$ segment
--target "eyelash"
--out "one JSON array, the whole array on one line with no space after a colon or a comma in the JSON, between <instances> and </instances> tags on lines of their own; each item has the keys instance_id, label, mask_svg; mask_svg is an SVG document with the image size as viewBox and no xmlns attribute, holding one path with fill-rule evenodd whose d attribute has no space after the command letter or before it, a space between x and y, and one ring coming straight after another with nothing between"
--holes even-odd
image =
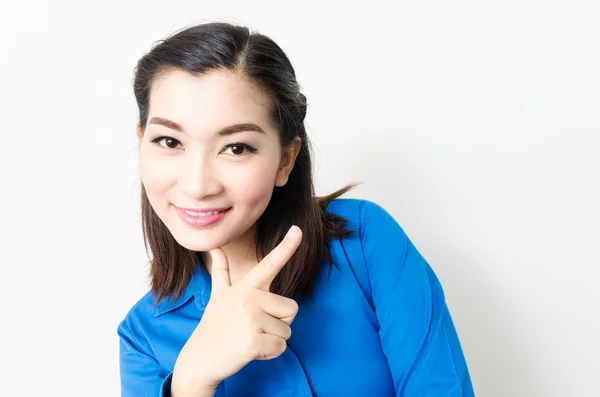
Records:
<instances>
[{"instance_id":1,"label":"eyelash","mask_svg":"<svg viewBox=\"0 0 600 397\"><path fill-rule=\"evenodd\" d=\"M257 149L248 144L241 142L234 142L225 146L223 150L225 150L232 147L236 147L237 146L242 147L246 150L251 153L256 153ZM180 142L176 139L166 135L160 135L155 137L151 138L151 142L158 145L159 142L164 139L170 139L180 144ZM161 148L166 149L173 149L171 148L170 148L159 145ZM237 156L241 156L239 155L234 155Z\"/></svg>"},{"instance_id":2,"label":"eyelash","mask_svg":"<svg viewBox=\"0 0 600 397\"><path fill-rule=\"evenodd\" d=\"M249 152L253 154L257 152L257 149L245 143L239 142L234 142L225 146L224 150L225 149L237 146L242 147ZM238 156L240 155L235 155Z\"/></svg>"}]
</instances>

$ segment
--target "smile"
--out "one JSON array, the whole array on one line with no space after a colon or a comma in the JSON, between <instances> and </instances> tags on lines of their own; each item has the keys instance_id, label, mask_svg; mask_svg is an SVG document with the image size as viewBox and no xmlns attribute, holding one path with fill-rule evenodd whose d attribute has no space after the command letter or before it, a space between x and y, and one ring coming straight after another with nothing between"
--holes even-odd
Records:
<instances>
[{"instance_id":1,"label":"smile","mask_svg":"<svg viewBox=\"0 0 600 397\"><path fill-rule=\"evenodd\" d=\"M219 211L201 212L191 211L187 210L183 210L185 213L191 216L204 216L215 215L222 211Z\"/></svg>"},{"instance_id":2,"label":"smile","mask_svg":"<svg viewBox=\"0 0 600 397\"><path fill-rule=\"evenodd\" d=\"M186 224L193 227L197 228L201 228L213 225L223 219L232 208L212 209L201 211L196 211L189 209L183 209L175 206L176 211L180 219Z\"/></svg>"}]
</instances>

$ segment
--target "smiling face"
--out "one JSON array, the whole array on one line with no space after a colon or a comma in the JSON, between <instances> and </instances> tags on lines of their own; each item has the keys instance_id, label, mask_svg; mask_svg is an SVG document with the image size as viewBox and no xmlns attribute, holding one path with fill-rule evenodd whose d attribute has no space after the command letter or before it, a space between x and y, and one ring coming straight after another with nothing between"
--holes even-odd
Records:
<instances>
[{"instance_id":1,"label":"smiling face","mask_svg":"<svg viewBox=\"0 0 600 397\"><path fill-rule=\"evenodd\" d=\"M192 251L203 251L226 246L247 249L253 240L254 225L267 207L275 186L284 186L291 171L300 146L298 141L282 150L278 133L271 120L271 100L268 94L242 75L226 70L217 70L198 77L178 69L162 73L154 82L150 93L148 122L143 133L138 129L140 141L139 162L140 176L151 206L179 244Z\"/></svg>"}]
</instances>

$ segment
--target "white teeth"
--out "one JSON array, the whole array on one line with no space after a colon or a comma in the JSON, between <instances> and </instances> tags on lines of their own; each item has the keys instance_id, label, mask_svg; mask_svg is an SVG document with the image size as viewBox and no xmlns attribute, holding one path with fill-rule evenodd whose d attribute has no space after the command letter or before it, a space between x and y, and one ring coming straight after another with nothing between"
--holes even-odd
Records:
<instances>
[{"instance_id":1,"label":"white teeth","mask_svg":"<svg viewBox=\"0 0 600 397\"><path fill-rule=\"evenodd\" d=\"M190 211L184 210L185 213L191 216L207 216L214 215L219 213L219 211L204 212L200 212Z\"/></svg>"}]
</instances>

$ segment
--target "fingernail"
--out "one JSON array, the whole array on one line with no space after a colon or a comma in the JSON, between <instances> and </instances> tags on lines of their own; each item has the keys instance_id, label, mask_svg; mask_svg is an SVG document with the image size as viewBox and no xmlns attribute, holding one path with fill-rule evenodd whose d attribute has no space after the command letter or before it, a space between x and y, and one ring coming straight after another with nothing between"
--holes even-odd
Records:
<instances>
[{"instance_id":1,"label":"fingernail","mask_svg":"<svg viewBox=\"0 0 600 397\"><path fill-rule=\"evenodd\" d=\"M289 230L287 234L288 239L289 238L293 238L297 236L298 234L298 228L296 226L292 226Z\"/></svg>"}]
</instances>

